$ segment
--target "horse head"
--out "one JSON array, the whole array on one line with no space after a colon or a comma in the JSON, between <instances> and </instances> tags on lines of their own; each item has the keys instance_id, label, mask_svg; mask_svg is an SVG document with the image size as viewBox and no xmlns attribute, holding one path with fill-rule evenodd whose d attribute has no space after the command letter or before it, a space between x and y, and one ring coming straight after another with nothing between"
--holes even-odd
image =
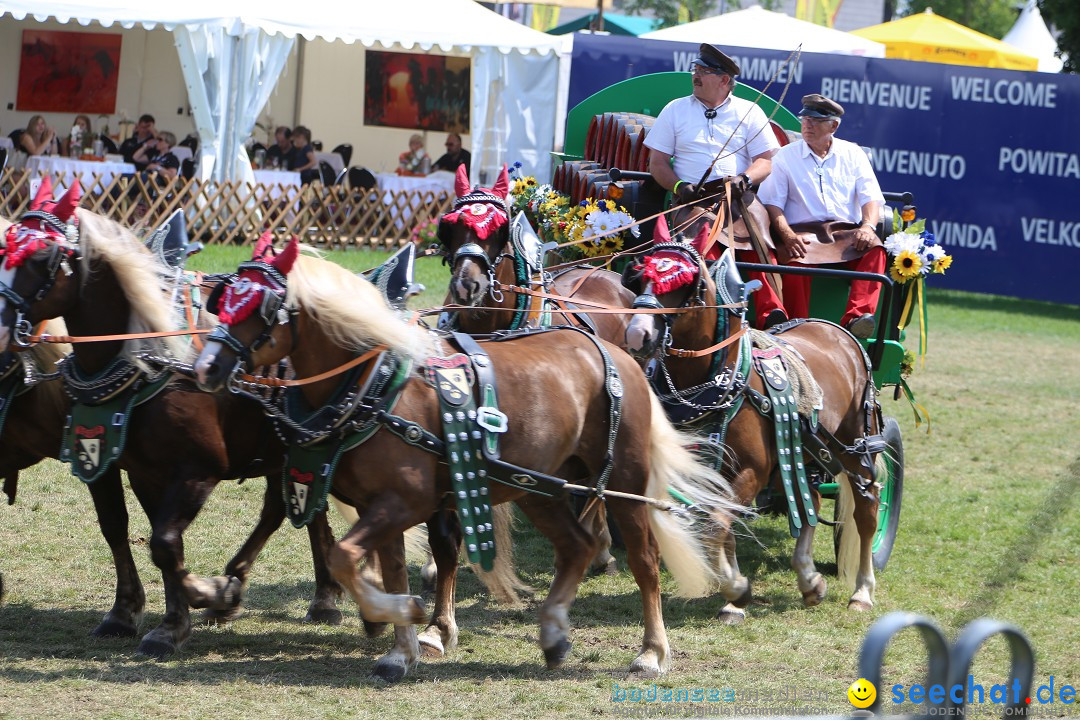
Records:
<instances>
[{"instance_id":1,"label":"horse head","mask_svg":"<svg viewBox=\"0 0 1080 720\"><path fill-rule=\"evenodd\" d=\"M53 199L51 181L46 177L23 217L8 228L0 245L0 351L6 350L12 340L21 345L35 323L62 315L64 307L77 299L77 283L71 278L73 271L71 261L80 255L75 214L81 192L77 180L59 201Z\"/></svg>"},{"instance_id":2,"label":"horse head","mask_svg":"<svg viewBox=\"0 0 1080 720\"><path fill-rule=\"evenodd\" d=\"M708 228L703 228L692 244L672 239L662 216L657 222L651 251L625 269L622 284L636 294L632 307L636 309L673 309L707 305L711 281L700 252L707 239ZM635 315L627 325L625 338L627 350L638 359L652 359L664 348L671 345L673 329L696 322L697 313L666 314L662 313L641 313Z\"/></svg>"},{"instance_id":3,"label":"horse head","mask_svg":"<svg viewBox=\"0 0 1080 720\"><path fill-rule=\"evenodd\" d=\"M476 307L482 303L485 296L495 291L495 271L504 255L509 239L509 215L506 199L510 188L506 165L493 188L470 188L465 166L461 165L457 170L453 211L443 216L439 222L438 235L445 260L451 267L450 298L457 304Z\"/></svg>"},{"instance_id":4,"label":"horse head","mask_svg":"<svg viewBox=\"0 0 1080 720\"><path fill-rule=\"evenodd\" d=\"M287 277L299 253L299 242L295 235L280 254L274 255L269 231L259 239L251 261L241 263L236 273L221 281L208 298L206 306L210 312L217 315L220 323L208 337L194 365L198 386L207 391L219 390L244 364L249 368L273 364L290 353L296 340L295 315L286 305Z\"/></svg>"}]
</instances>

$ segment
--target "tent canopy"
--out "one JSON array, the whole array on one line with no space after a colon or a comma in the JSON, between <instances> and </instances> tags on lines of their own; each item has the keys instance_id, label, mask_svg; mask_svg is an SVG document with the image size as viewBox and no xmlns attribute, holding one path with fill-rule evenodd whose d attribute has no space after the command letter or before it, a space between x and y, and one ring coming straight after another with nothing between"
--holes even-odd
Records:
<instances>
[{"instance_id":1,"label":"tent canopy","mask_svg":"<svg viewBox=\"0 0 1080 720\"><path fill-rule=\"evenodd\" d=\"M1036 57L1039 61L1038 70L1045 72L1060 72L1063 66L1063 59L1056 56L1057 44L1040 13L1036 0L1028 0L1014 25L1002 39L1003 42L1013 46L1022 52Z\"/></svg>"},{"instance_id":2,"label":"tent canopy","mask_svg":"<svg viewBox=\"0 0 1080 720\"><path fill-rule=\"evenodd\" d=\"M747 9L724 14L643 34L643 38L691 42L708 42L721 45L792 51L801 43L805 52L842 54L872 57L885 57L885 47L879 43L847 33L793 18L782 13L767 11L756 5Z\"/></svg>"},{"instance_id":3,"label":"tent canopy","mask_svg":"<svg viewBox=\"0 0 1080 720\"><path fill-rule=\"evenodd\" d=\"M605 31L613 35L638 36L653 30L661 23L660 19L625 15L605 12L603 16ZM589 28L598 14L594 12L572 21L560 25L546 32L552 35L561 35Z\"/></svg>"},{"instance_id":4,"label":"tent canopy","mask_svg":"<svg viewBox=\"0 0 1080 720\"><path fill-rule=\"evenodd\" d=\"M148 29L160 25L169 30L182 26L192 29L200 27L222 28L230 35L241 35L245 29L256 29L294 39L298 35L310 40L321 38L329 41L360 42L368 47L377 43L387 46L428 49L436 47L444 51L477 47L496 47L505 52L512 50L550 52L559 46L558 40L493 13L471 0L396 0L384 3L365 2L343 3L338 0L306 0L298 4L255 0L235 0L225 3L208 0L188 0L172 3L138 3L121 0L0 0L0 14L9 13L18 20L29 16L41 22L52 16L62 23L75 21L82 25L97 22L105 26L116 24L126 27L140 25Z\"/></svg>"},{"instance_id":5,"label":"tent canopy","mask_svg":"<svg viewBox=\"0 0 1080 720\"><path fill-rule=\"evenodd\" d=\"M856 30L854 34L886 44L888 58L1021 70L1037 70L1037 59L1018 50L1012 46L933 13L928 9L923 13L909 16L890 22Z\"/></svg>"},{"instance_id":6,"label":"tent canopy","mask_svg":"<svg viewBox=\"0 0 1080 720\"><path fill-rule=\"evenodd\" d=\"M262 0L188 0L176 3L138 3L127 0L0 0L0 15L68 23L153 27L161 26L173 32L193 116L200 139L200 178L252 180L252 172L243 146L278 79L297 36L388 47L469 51L472 57L472 129L474 165L500 163L507 158L521 159L530 174L544 175L554 135L558 50L564 40L520 25L469 0L396 0L384 3L319 0L291 3Z\"/></svg>"}]
</instances>

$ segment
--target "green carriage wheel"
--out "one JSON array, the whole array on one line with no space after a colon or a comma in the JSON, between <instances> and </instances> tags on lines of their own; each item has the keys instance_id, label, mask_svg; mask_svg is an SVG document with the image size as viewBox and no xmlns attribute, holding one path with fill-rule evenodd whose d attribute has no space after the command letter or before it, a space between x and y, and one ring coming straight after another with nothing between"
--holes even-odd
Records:
<instances>
[{"instance_id":1,"label":"green carriage wheel","mask_svg":"<svg viewBox=\"0 0 1080 720\"><path fill-rule=\"evenodd\" d=\"M878 480L881 486L877 528L872 540L872 557L875 570L881 570L885 568L893 549L899 525L903 489L904 457L901 432L897 420L886 416L882 433L887 446L886 450L881 457ZM843 526L838 523L834 528L834 554L838 555ZM837 511L838 502L834 506L834 520L839 520Z\"/></svg>"}]
</instances>

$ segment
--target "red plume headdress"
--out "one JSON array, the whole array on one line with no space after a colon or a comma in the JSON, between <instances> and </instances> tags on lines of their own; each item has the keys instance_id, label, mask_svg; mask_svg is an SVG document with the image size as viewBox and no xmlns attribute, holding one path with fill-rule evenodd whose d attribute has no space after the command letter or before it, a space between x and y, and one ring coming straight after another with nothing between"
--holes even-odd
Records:
<instances>
[{"instance_id":1,"label":"red plume headdress","mask_svg":"<svg viewBox=\"0 0 1080 720\"><path fill-rule=\"evenodd\" d=\"M694 246L672 240L667 224L663 216L657 219L653 237L654 251L643 259L643 277L653 283L655 295L662 295L694 282L698 278L699 268L696 238Z\"/></svg>"},{"instance_id":2,"label":"red plume headdress","mask_svg":"<svg viewBox=\"0 0 1080 720\"><path fill-rule=\"evenodd\" d=\"M294 235L286 248L275 256L273 248L273 238L270 231L266 231L256 244L252 261L241 263L236 279L226 287L220 299L218 317L223 324L232 325L243 321L262 305L264 293L284 295L286 291L286 276L292 268L299 253L299 239Z\"/></svg>"},{"instance_id":3,"label":"red plume headdress","mask_svg":"<svg viewBox=\"0 0 1080 720\"><path fill-rule=\"evenodd\" d=\"M37 252L52 243L59 244L69 256L75 254L78 237L74 213L81 199L81 189L77 179L58 201L53 199L53 190L50 176L45 176L27 211L22 218L8 229L5 238L6 242L0 253L4 257L6 269L16 268Z\"/></svg>"},{"instance_id":4,"label":"red plume headdress","mask_svg":"<svg viewBox=\"0 0 1080 720\"><path fill-rule=\"evenodd\" d=\"M485 240L509 222L509 213L507 203L507 196L509 192L509 179L507 167L505 163L494 187L488 189L478 187L470 190L469 179L464 165L459 165L455 179L455 194L454 211L443 216L442 221L450 223L463 222L474 231L479 239Z\"/></svg>"}]
</instances>

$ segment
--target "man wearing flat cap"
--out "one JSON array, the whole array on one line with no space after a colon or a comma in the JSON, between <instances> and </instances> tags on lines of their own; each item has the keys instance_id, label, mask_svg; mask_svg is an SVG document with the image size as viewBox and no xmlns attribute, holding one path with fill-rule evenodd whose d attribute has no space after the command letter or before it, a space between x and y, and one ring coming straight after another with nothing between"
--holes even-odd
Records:
<instances>
[{"instance_id":1,"label":"man wearing flat cap","mask_svg":"<svg viewBox=\"0 0 1080 720\"><path fill-rule=\"evenodd\" d=\"M866 153L857 144L834 137L844 112L840 104L819 94L803 96L800 113L802 139L780 149L773 159L772 173L759 189L758 197L768 210L780 262L797 265L842 264L849 269L882 274L886 263L884 248L875 231L885 200ZM866 338L873 334L880 284L869 281L853 281L847 305L840 323L857 337ZM784 277L784 302L791 317L809 317L810 278L789 275Z\"/></svg>"},{"instance_id":2,"label":"man wearing flat cap","mask_svg":"<svg viewBox=\"0 0 1080 720\"><path fill-rule=\"evenodd\" d=\"M700 200L703 194L715 196L715 192L699 185L723 180L730 181L734 195L742 193L769 176L772 156L779 146L763 111L755 103L733 96L735 77L740 71L737 63L713 45L702 43L692 68L693 95L674 99L664 107L643 142L650 149L649 172L661 186L671 191L676 201L685 205ZM754 295L758 327L787 319L778 297L768 282ZM736 237L736 250L740 260L758 262L762 260L745 242ZM735 234L745 239L749 233L744 223L753 221L744 217L735 226ZM691 210L686 207L671 219L677 225L682 224ZM750 205L759 208L761 226L767 225L765 214L758 206ZM713 260L724 248L720 245L708 257ZM767 233L762 226L763 240L768 241ZM726 233L720 233L723 242L727 241ZM753 273L750 278L764 279Z\"/></svg>"}]
</instances>

